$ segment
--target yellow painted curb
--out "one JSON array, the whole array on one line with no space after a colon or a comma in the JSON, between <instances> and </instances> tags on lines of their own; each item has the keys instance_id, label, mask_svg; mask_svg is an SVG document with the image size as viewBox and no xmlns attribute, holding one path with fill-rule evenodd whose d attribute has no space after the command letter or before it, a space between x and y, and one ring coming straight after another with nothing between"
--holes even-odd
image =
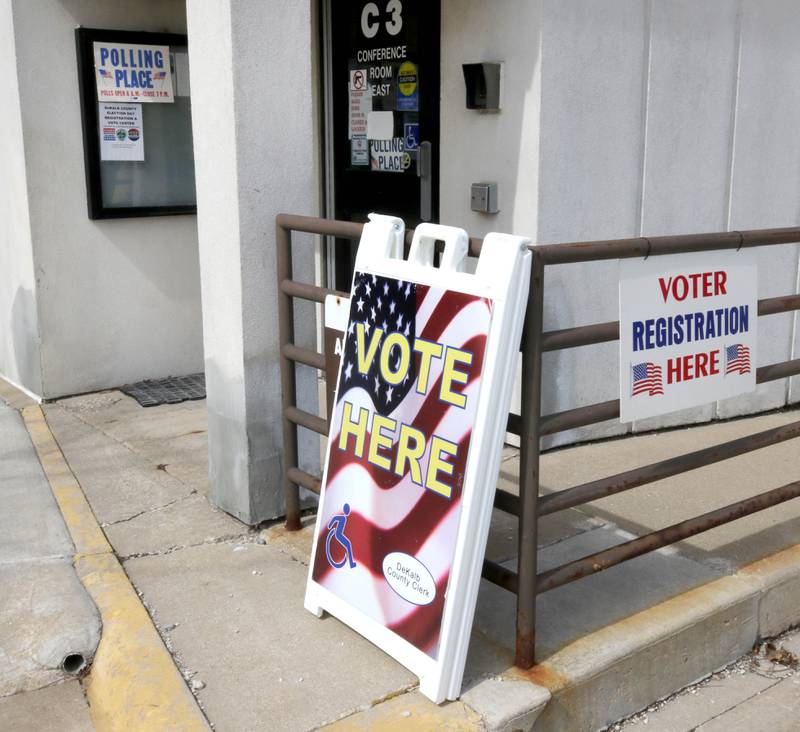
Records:
<instances>
[{"instance_id":1,"label":"yellow painted curb","mask_svg":"<svg viewBox=\"0 0 800 732\"><path fill-rule=\"evenodd\" d=\"M440 731L453 732L472 732L483 729L480 717L464 703L459 701L445 703L439 707L416 692L397 696L363 711L354 714L324 727L325 732L436 732Z\"/></svg>"},{"instance_id":2,"label":"yellow painted curb","mask_svg":"<svg viewBox=\"0 0 800 732\"><path fill-rule=\"evenodd\" d=\"M22 415L43 468L76 548L74 563L79 577L98 608L103 622L102 636L88 674L82 681L90 706L92 720L98 732L132 730L144 732L170 730L190 732L209 729L208 723L180 674L125 572L117 560L74 475L65 460L39 406L29 406L22 409Z\"/></svg>"},{"instance_id":3,"label":"yellow painted curb","mask_svg":"<svg viewBox=\"0 0 800 732\"><path fill-rule=\"evenodd\" d=\"M208 726L193 697L179 673L124 571L113 554L97 554L75 559L78 574L100 611L103 621L103 632L90 672L83 683L97 730L174 730L178 731L209 730Z\"/></svg>"},{"instance_id":4,"label":"yellow painted curb","mask_svg":"<svg viewBox=\"0 0 800 732\"><path fill-rule=\"evenodd\" d=\"M75 477L67 464L39 406L29 406L22 409L22 415L46 476L74 542L76 556L100 553L111 553L112 549L97 521Z\"/></svg>"}]
</instances>

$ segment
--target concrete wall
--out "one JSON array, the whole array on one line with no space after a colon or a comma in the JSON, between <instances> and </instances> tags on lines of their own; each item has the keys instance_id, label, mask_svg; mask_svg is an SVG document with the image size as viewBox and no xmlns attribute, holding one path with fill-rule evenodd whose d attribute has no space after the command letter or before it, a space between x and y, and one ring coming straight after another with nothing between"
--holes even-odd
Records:
<instances>
[{"instance_id":1,"label":"concrete wall","mask_svg":"<svg viewBox=\"0 0 800 732\"><path fill-rule=\"evenodd\" d=\"M800 140L796 132L800 115L800 88L798 84L800 6L789 0L710 0L701 4L690 0L612 0L600 3L577 0L518 3L465 3L443 2L442 220L479 232L505 229L544 242L796 225L800 222ZM617 319L617 265L612 262L554 267L547 271L545 328L558 328ZM617 397L617 344L606 344L545 355L544 410L551 412ZM505 60L504 109L496 116L464 111L460 63L481 60ZM783 381L761 386L756 393L722 403L634 424L635 431L747 413L785 404L789 386ZM798 291L798 247L786 246L760 251L760 298ZM800 349L792 314L759 319L759 364L788 359ZM470 212L466 187L471 180L498 179L501 214L490 218ZM631 427L612 422L559 436L550 444L622 433ZM793 385L792 399L800 400L800 384Z\"/></svg>"},{"instance_id":2,"label":"concrete wall","mask_svg":"<svg viewBox=\"0 0 800 732\"><path fill-rule=\"evenodd\" d=\"M275 275L275 216L282 211L319 216L320 182L317 88L317 30L311 2L247 2L243 0L189 0L187 5L198 206L198 227L202 278L211 486L211 498L218 506L251 524L282 514L281 459L282 433ZM311 281L314 270L314 244L299 236L294 262L297 275ZM304 369L298 377L302 405L317 410L316 374ZM315 346L313 310L299 321L297 342ZM317 437L306 436L310 468L318 466Z\"/></svg>"},{"instance_id":3,"label":"concrete wall","mask_svg":"<svg viewBox=\"0 0 800 732\"><path fill-rule=\"evenodd\" d=\"M77 26L116 29L185 32L185 9L182 0L13 0L13 15L29 203L41 351L41 383L30 382L34 391L50 397L120 385L134 380L202 371L202 335L196 222L193 216L90 221L87 215L74 31ZM0 365L4 373L14 367Z\"/></svg>"},{"instance_id":4,"label":"concrete wall","mask_svg":"<svg viewBox=\"0 0 800 732\"><path fill-rule=\"evenodd\" d=\"M542 6L541 0L499 0L489 3L478 0L442 0L441 83L440 219L442 223L461 226L475 235L483 235L491 230L512 231L531 236L537 229L538 169L540 122L541 51L539 34ZM503 60L505 98L502 113L482 113L466 109L462 63ZM498 181L500 214L489 216L470 211L470 183L484 180Z\"/></svg>"},{"instance_id":5,"label":"concrete wall","mask_svg":"<svg viewBox=\"0 0 800 732\"><path fill-rule=\"evenodd\" d=\"M443 224L459 226L478 236L494 231L512 232L534 238L538 227L541 71L541 42L542 0L499 0L489 3L478 0L443 0L441 49L440 220ZM504 96L501 113L482 113L466 109L462 63L502 60ZM470 183L497 181L500 213L491 216L470 211ZM514 388L512 409L518 412L521 394L519 381Z\"/></svg>"},{"instance_id":6,"label":"concrete wall","mask_svg":"<svg viewBox=\"0 0 800 732\"><path fill-rule=\"evenodd\" d=\"M35 282L28 210L28 202L21 116L17 76L11 0L1 0L0 5L0 99L4 100L0 108L0 158L3 162L3 173L0 177L0 373L17 384L37 394L41 393L41 378L38 316L36 307Z\"/></svg>"}]
</instances>

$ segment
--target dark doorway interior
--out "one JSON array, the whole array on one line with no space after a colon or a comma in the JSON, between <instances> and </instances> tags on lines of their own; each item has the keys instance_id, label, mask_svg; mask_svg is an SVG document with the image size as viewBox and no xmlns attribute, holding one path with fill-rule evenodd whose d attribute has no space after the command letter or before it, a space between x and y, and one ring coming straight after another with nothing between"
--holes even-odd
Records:
<instances>
[{"instance_id":1,"label":"dark doorway interior","mask_svg":"<svg viewBox=\"0 0 800 732\"><path fill-rule=\"evenodd\" d=\"M332 157L333 213L337 219L366 221L368 212L400 215L411 228L422 220L438 220L440 45L440 1L401 0L330 0L330 66L326 71L330 80ZM349 290L356 246L336 242L333 285L338 289ZM423 166L427 179L423 185L418 168L420 153L426 146L430 151L430 166Z\"/></svg>"}]
</instances>

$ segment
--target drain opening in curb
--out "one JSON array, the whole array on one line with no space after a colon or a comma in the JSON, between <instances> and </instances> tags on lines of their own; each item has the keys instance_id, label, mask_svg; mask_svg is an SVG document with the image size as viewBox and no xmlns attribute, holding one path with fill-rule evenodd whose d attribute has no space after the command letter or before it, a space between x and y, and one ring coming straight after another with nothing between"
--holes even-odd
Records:
<instances>
[{"instance_id":1,"label":"drain opening in curb","mask_svg":"<svg viewBox=\"0 0 800 732\"><path fill-rule=\"evenodd\" d=\"M65 656L62 662L62 667L65 672L72 674L80 673L86 667L86 661L84 656L79 653L70 653Z\"/></svg>"}]
</instances>

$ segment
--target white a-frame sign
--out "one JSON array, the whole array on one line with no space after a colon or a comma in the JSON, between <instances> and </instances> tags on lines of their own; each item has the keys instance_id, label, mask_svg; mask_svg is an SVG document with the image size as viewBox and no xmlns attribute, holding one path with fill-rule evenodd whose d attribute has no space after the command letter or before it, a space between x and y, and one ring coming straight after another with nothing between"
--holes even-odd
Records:
<instances>
[{"instance_id":1,"label":"white a-frame sign","mask_svg":"<svg viewBox=\"0 0 800 732\"><path fill-rule=\"evenodd\" d=\"M319 616L326 609L420 676L420 691L436 703L459 696L478 589L528 292L531 256L525 238L493 233L485 238L479 259L468 256L468 236L462 229L424 223L416 228L408 259L403 258L404 225L401 219L373 214L363 231L356 262L305 600L306 608ZM439 266L434 266L435 241L446 242Z\"/></svg>"}]
</instances>

